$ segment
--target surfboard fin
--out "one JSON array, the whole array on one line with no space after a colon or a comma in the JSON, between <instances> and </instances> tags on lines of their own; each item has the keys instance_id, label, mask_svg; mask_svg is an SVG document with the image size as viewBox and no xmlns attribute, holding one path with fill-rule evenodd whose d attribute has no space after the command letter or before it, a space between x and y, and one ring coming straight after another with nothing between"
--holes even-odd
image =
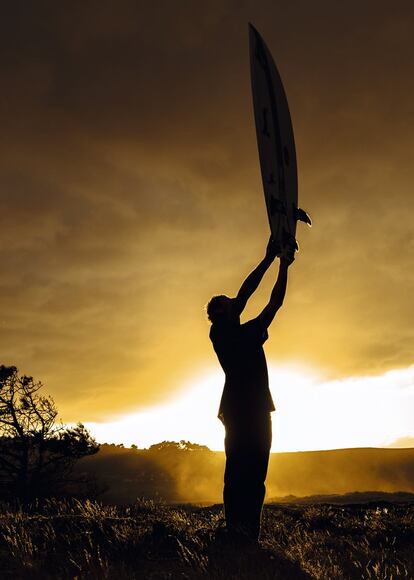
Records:
<instances>
[{"instance_id":1,"label":"surfboard fin","mask_svg":"<svg viewBox=\"0 0 414 580\"><path fill-rule=\"evenodd\" d=\"M295 217L297 221L301 221L306 223L310 226L312 226L312 221L308 213L302 209L300 208L295 208Z\"/></svg>"}]
</instances>

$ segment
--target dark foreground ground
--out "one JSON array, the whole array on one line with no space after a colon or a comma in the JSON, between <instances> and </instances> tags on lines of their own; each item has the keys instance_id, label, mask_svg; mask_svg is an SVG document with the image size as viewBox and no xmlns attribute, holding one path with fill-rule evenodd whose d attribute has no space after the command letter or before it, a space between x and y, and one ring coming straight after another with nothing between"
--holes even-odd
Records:
<instances>
[{"instance_id":1,"label":"dark foreground ground","mask_svg":"<svg viewBox=\"0 0 414 580\"><path fill-rule=\"evenodd\" d=\"M225 534L216 531L223 525L222 506L199 508L191 506L174 507L142 501L128 507L102 506L98 502L52 501L13 513L3 506L0 516L0 578L12 579L87 578L164 580L209 578L226 580L271 579L381 579L414 578L414 503L342 506L338 505L271 505L264 508L261 550L238 549L226 544Z\"/></svg>"}]
</instances>

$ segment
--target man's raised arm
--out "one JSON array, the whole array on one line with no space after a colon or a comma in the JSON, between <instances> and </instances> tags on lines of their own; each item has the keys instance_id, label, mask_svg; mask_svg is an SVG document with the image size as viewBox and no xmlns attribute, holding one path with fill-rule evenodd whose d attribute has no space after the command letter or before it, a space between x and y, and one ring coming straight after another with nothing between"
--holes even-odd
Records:
<instances>
[{"instance_id":1,"label":"man's raised arm","mask_svg":"<svg viewBox=\"0 0 414 580\"><path fill-rule=\"evenodd\" d=\"M257 288L259 285L265 273L274 260L276 255L276 248L274 243L270 237L266 250L266 253L264 258L245 280L242 285L235 299L235 306L238 314L241 314L245 307L248 300Z\"/></svg>"},{"instance_id":2,"label":"man's raised arm","mask_svg":"<svg viewBox=\"0 0 414 580\"><path fill-rule=\"evenodd\" d=\"M280 263L278 277L271 294L270 300L259 316L262 328L268 328L273 320L278 310L282 306L286 291L287 285L288 269L293 260L293 256L290 258L282 256L280 259Z\"/></svg>"}]
</instances>

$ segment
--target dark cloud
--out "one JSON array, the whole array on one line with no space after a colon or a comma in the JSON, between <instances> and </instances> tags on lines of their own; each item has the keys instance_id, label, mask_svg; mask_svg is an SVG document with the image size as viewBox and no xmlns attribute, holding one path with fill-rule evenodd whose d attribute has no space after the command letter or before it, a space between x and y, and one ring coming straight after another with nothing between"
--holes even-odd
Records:
<instances>
[{"instance_id":1,"label":"dark cloud","mask_svg":"<svg viewBox=\"0 0 414 580\"><path fill-rule=\"evenodd\" d=\"M411 155L414 137L412 3L403 1L392 7L387 2L345 3L295 1L280 7L273 2L96 2L15 2L2 6L0 120L2 125L0 198L1 318L0 352L3 359L44 380L70 420L94 420L103 414L159 401L176 388L182 376L213 361L201 309L211 294L222 291L233 293L263 251L268 229L261 189L249 85L247 22L251 19L262 32L278 62L289 98L297 142L302 203L311 211L315 224L312 232L300 227L301 251L294 265L285 309L280 314L267 347L270 358L299 358L337 375L379 372L412 363L411 299L414 281L410 266L414 239ZM266 302L271 285L271 275L249 311L253 313Z\"/></svg>"}]
</instances>

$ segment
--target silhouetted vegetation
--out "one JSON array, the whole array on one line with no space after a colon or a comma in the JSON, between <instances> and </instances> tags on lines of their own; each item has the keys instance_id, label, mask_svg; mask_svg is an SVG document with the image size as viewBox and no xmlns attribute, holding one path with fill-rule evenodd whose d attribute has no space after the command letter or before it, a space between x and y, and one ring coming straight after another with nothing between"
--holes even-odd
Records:
<instances>
[{"instance_id":1,"label":"silhouetted vegetation","mask_svg":"<svg viewBox=\"0 0 414 580\"><path fill-rule=\"evenodd\" d=\"M0 491L3 498L15 497L25 502L35 498L50 496L57 496L63 493L73 493L77 484L79 491L80 479L71 479L74 463L81 458L96 453L100 448L81 423L71 428L56 423L58 412L52 397L39 394L43 383L34 381L33 376L19 376L17 368L0 365Z\"/></svg>"},{"instance_id":2,"label":"silhouetted vegetation","mask_svg":"<svg viewBox=\"0 0 414 580\"><path fill-rule=\"evenodd\" d=\"M249 580L292 579L343 580L414 578L414 503L361 506L307 505L264 506L261 549L238 548L227 543L222 532L223 518L222 506L199 508L189 506L173 507L142 500L125 507L105 506L95 502L72 500L61 501L48 500L35 503L16 513L4 506L0 513L0 568L3 578L24 579L52 579L86 578L168 580L176 579Z\"/></svg>"}]
</instances>

